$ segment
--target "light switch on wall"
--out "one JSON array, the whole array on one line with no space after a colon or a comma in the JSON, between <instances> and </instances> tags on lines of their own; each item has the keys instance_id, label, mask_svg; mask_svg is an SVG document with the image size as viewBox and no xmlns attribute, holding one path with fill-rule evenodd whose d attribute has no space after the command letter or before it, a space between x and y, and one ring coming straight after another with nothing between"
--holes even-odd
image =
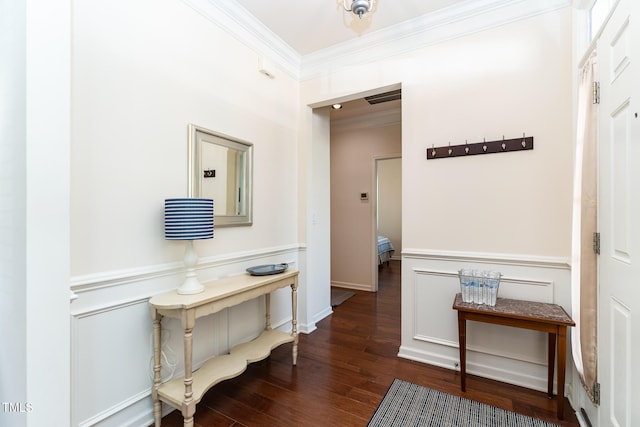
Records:
<instances>
[{"instance_id":1,"label":"light switch on wall","mask_svg":"<svg viewBox=\"0 0 640 427\"><path fill-rule=\"evenodd\" d=\"M361 192L360 195L360 200L368 200L368 193L366 192Z\"/></svg>"}]
</instances>

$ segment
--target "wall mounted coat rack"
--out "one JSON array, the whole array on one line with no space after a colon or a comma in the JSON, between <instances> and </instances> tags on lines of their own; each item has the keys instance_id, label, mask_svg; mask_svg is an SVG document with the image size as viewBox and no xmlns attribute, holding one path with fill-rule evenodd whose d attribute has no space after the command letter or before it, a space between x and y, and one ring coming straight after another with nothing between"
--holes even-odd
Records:
<instances>
[{"instance_id":1,"label":"wall mounted coat rack","mask_svg":"<svg viewBox=\"0 0 640 427\"><path fill-rule=\"evenodd\" d=\"M440 159L460 156L464 156L515 151L529 150L533 150L534 141L532 136L526 138L524 134L521 138L506 139L490 141L485 141L476 143L444 146L428 148L426 152L428 160L433 159Z\"/></svg>"}]
</instances>

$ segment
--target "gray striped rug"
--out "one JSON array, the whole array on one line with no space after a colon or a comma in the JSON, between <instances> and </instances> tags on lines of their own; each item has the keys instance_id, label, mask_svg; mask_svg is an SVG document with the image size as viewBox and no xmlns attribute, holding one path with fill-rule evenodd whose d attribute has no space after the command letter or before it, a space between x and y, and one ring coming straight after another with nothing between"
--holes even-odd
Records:
<instances>
[{"instance_id":1,"label":"gray striped rug","mask_svg":"<svg viewBox=\"0 0 640 427\"><path fill-rule=\"evenodd\" d=\"M368 424L369 427L388 427L395 426L399 427L420 426L449 427L557 427L557 425L485 404L424 387L401 380L395 379Z\"/></svg>"}]
</instances>

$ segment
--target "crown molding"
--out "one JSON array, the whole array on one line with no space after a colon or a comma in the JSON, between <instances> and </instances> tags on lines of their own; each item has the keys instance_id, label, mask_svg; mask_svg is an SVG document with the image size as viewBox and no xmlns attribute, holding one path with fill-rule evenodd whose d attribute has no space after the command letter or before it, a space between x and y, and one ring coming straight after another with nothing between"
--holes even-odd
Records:
<instances>
[{"instance_id":1,"label":"crown molding","mask_svg":"<svg viewBox=\"0 0 640 427\"><path fill-rule=\"evenodd\" d=\"M424 47L563 8L571 6L571 0L469 0L435 12L417 17L411 20L302 56L252 15L235 0L181 0L187 5L221 28L251 49L268 59L278 68L297 80L307 80L325 74L327 70L367 63L404 54Z\"/></svg>"},{"instance_id":2,"label":"crown molding","mask_svg":"<svg viewBox=\"0 0 640 427\"><path fill-rule=\"evenodd\" d=\"M404 22L325 49L302 56L301 80L306 80L325 74L326 70L352 66L375 61L404 54L421 48L542 14L570 6L570 0L470 0L463 3L412 19Z\"/></svg>"},{"instance_id":3,"label":"crown molding","mask_svg":"<svg viewBox=\"0 0 640 427\"><path fill-rule=\"evenodd\" d=\"M232 0L181 0L187 5L213 23L217 25L258 54L267 58L280 69L295 79L300 80L301 57L298 53L238 3Z\"/></svg>"}]
</instances>

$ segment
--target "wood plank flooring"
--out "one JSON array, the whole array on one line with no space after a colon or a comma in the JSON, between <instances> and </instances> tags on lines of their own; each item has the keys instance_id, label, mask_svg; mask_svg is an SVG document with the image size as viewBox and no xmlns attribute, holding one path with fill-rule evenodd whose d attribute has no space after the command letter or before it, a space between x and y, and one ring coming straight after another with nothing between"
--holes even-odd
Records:
<instances>
[{"instance_id":1,"label":"wood plank flooring","mask_svg":"<svg viewBox=\"0 0 640 427\"><path fill-rule=\"evenodd\" d=\"M242 375L214 386L197 406L195 418L196 426L206 427L215 426L348 426L361 427L366 425L394 378L397 378L556 423L563 426L579 426L573 410L566 404L564 422L555 419L555 401L549 400L544 393L470 375L467 376L467 393L460 393L460 380L458 372L403 359L397 357L400 341L400 261L393 261L379 271L379 293L360 292L335 308L333 314L319 322L313 334L300 334L298 366L291 366L291 344L276 348L268 359L250 365ZM182 414L176 410L164 417L162 425L168 427L182 426Z\"/></svg>"}]
</instances>

